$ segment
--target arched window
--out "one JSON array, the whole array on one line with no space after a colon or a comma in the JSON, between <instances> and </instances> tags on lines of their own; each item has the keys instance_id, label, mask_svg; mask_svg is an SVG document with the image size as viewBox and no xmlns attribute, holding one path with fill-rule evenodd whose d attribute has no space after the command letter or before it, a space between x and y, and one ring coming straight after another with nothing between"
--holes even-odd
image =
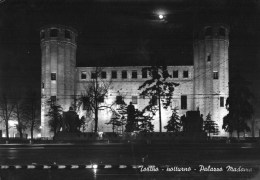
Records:
<instances>
[{"instance_id":1,"label":"arched window","mask_svg":"<svg viewBox=\"0 0 260 180\"><path fill-rule=\"evenodd\" d=\"M224 28L222 26L219 30L219 35L221 36L225 36L226 32Z\"/></svg>"},{"instance_id":2,"label":"arched window","mask_svg":"<svg viewBox=\"0 0 260 180\"><path fill-rule=\"evenodd\" d=\"M50 32L50 37L57 37L58 35L58 29L51 29Z\"/></svg>"},{"instance_id":3,"label":"arched window","mask_svg":"<svg viewBox=\"0 0 260 180\"><path fill-rule=\"evenodd\" d=\"M205 30L205 36L211 36L212 34L212 27L207 27Z\"/></svg>"}]
</instances>

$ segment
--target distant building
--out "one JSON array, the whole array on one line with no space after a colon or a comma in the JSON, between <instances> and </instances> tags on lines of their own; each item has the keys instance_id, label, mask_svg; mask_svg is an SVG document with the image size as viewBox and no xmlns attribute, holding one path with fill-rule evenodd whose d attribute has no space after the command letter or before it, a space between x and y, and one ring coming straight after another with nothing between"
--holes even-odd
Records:
<instances>
[{"instance_id":1,"label":"distant building","mask_svg":"<svg viewBox=\"0 0 260 180\"><path fill-rule=\"evenodd\" d=\"M172 76L171 81L181 84L175 88L171 108L178 107L180 115L184 114L190 110L199 110L203 114L205 118L208 113L212 113L212 119L219 125L220 135L226 135L222 128L222 119L227 113L225 106L225 102L228 96L229 90L228 82L229 82L228 50L229 46L229 30L224 24L213 24L198 28L194 31L193 54L193 66L168 66L168 71ZM62 106L65 111L69 110L69 107L74 103L75 97L81 95L88 83L92 82L92 72L95 71L95 67L76 67L77 33L75 29L69 27L57 25L43 27L40 32L42 59L42 100L41 115L42 137L46 137L51 136L48 125L48 119L45 115L47 111L45 101L50 98ZM149 99L140 96L140 91L138 91L138 87L149 78L142 70L143 66L123 66L121 67L103 67L101 76L99 80L103 81L111 82L111 87L106 98L104 100L103 104L111 104L115 101L117 97L121 96L128 105L131 100L136 108L141 109L148 103ZM108 132L112 131L112 126L106 124L110 119L112 114L109 109L104 109L99 112L99 131ZM162 112L162 128L166 125L172 111L163 109ZM154 119L155 131L159 131L158 115ZM94 123L90 121L86 131L92 131L94 127ZM86 115L83 110L79 112L79 116Z\"/></svg>"}]
</instances>

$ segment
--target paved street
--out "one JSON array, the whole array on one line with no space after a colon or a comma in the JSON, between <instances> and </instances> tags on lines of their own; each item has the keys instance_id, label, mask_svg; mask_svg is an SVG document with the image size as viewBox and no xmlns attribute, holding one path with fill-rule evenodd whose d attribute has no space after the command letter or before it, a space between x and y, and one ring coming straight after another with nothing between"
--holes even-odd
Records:
<instances>
[{"instance_id":1,"label":"paved street","mask_svg":"<svg viewBox=\"0 0 260 180\"><path fill-rule=\"evenodd\" d=\"M178 144L122 144L116 143L114 144L91 144L75 145L71 144L43 145L39 144L31 145L0 145L0 165L51 165L60 166L64 168L63 170L51 168L47 170L41 169L2 169L0 176L6 179L21 179L25 178L29 175L34 180L39 174L42 179L73 179L72 177L79 179L186 179L212 179L223 179L227 178L246 179L253 179L259 176L258 172L260 165L260 148L252 146L252 144L235 144L231 145L215 144ZM238 173L232 172L216 172L198 171L200 165L215 167L227 167L228 165L235 167L251 168L252 172L242 172ZM172 167L191 167L195 171L187 172L166 172L165 165ZM160 170L157 172L151 172L141 171L141 168L128 168L132 165L153 165ZM90 165L92 164L99 164L97 169L94 173L93 168L86 169L81 165ZM120 169L118 165L127 165L127 169ZM73 169L71 165L80 165L77 170ZM111 165L112 168L106 170L107 165ZM63 167L62 165L68 165Z\"/></svg>"},{"instance_id":2,"label":"paved street","mask_svg":"<svg viewBox=\"0 0 260 180\"><path fill-rule=\"evenodd\" d=\"M43 145L39 144L31 145L0 145L0 160L1 164L30 164L34 163L41 164L50 164L54 163L61 164L87 164L91 163L104 164L139 164L144 162L150 164L196 163L210 162L213 163L241 163L247 163L260 164L260 147L254 147L250 144L243 144L239 145L235 144L226 145L220 144L178 144L180 145L172 144L121 144L119 143L109 144L103 143L105 144L91 144L75 145L71 144Z\"/></svg>"}]
</instances>

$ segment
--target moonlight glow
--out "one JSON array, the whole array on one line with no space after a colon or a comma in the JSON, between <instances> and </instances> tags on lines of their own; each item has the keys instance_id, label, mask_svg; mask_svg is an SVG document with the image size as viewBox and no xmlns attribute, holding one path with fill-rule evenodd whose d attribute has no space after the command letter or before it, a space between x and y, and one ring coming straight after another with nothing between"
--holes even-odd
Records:
<instances>
[{"instance_id":1,"label":"moonlight glow","mask_svg":"<svg viewBox=\"0 0 260 180\"><path fill-rule=\"evenodd\" d=\"M164 17L164 15L160 14L159 13L159 17L158 15L159 19L161 19L161 21Z\"/></svg>"},{"instance_id":2,"label":"moonlight glow","mask_svg":"<svg viewBox=\"0 0 260 180\"><path fill-rule=\"evenodd\" d=\"M158 9L153 12L157 17L158 18L160 19L158 20L164 20L165 19L167 14L170 13L165 9L160 9L162 8Z\"/></svg>"}]
</instances>

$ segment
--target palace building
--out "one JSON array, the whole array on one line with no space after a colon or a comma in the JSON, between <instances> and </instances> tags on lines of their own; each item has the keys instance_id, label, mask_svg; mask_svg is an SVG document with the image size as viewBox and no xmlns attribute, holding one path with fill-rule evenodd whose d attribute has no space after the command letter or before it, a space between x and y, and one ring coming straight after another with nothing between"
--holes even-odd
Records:
<instances>
[{"instance_id":1,"label":"palace building","mask_svg":"<svg viewBox=\"0 0 260 180\"><path fill-rule=\"evenodd\" d=\"M228 113L224 105L229 93L229 61L228 57L229 41L229 29L226 25L220 24L211 24L206 26L201 26L194 31L193 48L193 65L189 66L167 66L169 72L172 77L169 80L180 84L174 89L173 98L170 106L167 110L162 108L162 128L166 125L173 108L177 108L180 116L191 110L199 110L204 119L209 112L212 116L212 119L218 124L221 136L226 135L222 128L222 119ZM70 106L75 103L75 97L79 97L85 91L88 84L93 83L93 72L95 72L97 67L76 67L77 38L79 38L76 30L69 27L58 25L50 25L42 28L40 32L42 60L42 73L41 78L42 82L41 133L41 137L48 137L52 136L48 123L48 119L45 115L47 112L46 101L50 98L62 106L64 111L68 111ZM123 98L128 105L131 101L136 109L142 110L149 102L149 98L140 96L139 86L149 79L149 75L141 69L145 66L122 66L120 67L102 67L98 81L109 84L108 92L102 103L107 106L115 106L115 111L117 105L114 103L117 98ZM112 132L112 125L105 124L110 121L112 114L111 109L105 108L99 111L98 132ZM94 119L82 109L78 113L80 118L83 115L87 117L87 131L92 133L94 126ZM155 133L159 131L158 112L153 121Z\"/></svg>"}]
</instances>

